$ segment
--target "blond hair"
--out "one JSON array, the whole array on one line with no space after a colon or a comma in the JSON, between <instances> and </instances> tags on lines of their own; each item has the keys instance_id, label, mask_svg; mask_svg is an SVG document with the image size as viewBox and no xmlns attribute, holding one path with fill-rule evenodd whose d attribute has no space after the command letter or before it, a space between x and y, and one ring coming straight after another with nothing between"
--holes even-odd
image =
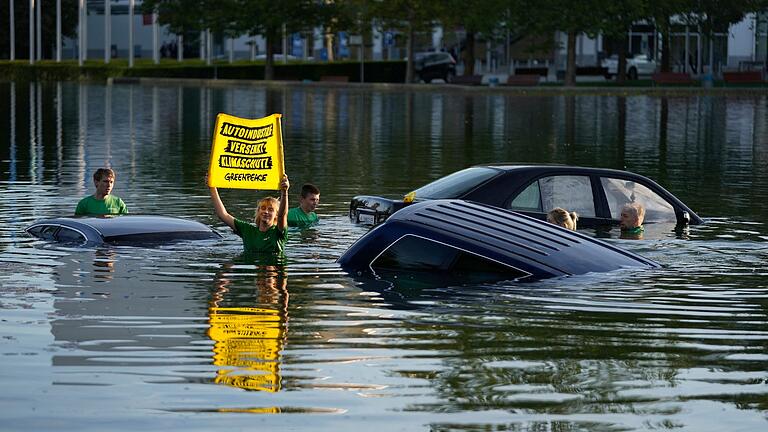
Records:
<instances>
[{"instance_id":1,"label":"blond hair","mask_svg":"<svg viewBox=\"0 0 768 432\"><path fill-rule=\"evenodd\" d=\"M275 210L275 214L273 218L272 225L276 224L277 217L277 213L279 210L279 200L273 197L265 197L258 201L256 210L254 216L254 218L257 224L260 219L260 215L264 206L267 205L271 206Z\"/></svg>"},{"instance_id":2,"label":"blond hair","mask_svg":"<svg viewBox=\"0 0 768 432\"><path fill-rule=\"evenodd\" d=\"M566 228L570 230L576 230L576 226L578 219L578 214L575 212L569 212L564 209L558 207L551 210L547 215L547 221L556 225Z\"/></svg>"},{"instance_id":3,"label":"blond hair","mask_svg":"<svg viewBox=\"0 0 768 432\"><path fill-rule=\"evenodd\" d=\"M622 212L626 212L636 219L638 226L643 225L645 213L645 209L640 203L634 202L626 204L622 207Z\"/></svg>"}]
</instances>

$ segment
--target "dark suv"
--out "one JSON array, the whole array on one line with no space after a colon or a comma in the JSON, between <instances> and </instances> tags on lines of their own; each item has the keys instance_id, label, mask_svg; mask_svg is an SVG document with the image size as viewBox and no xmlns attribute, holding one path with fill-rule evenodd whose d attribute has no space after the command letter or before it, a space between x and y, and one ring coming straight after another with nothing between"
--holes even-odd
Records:
<instances>
[{"instance_id":1,"label":"dark suv","mask_svg":"<svg viewBox=\"0 0 768 432\"><path fill-rule=\"evenodd\" d=\"M456 62L452 56L446 52L424 52L420 53L416 53L414 57L414 69L419 79L429 84L434 79L442 79L447 83L451 82L456 74Z\"/></svg>"}]
</instances>

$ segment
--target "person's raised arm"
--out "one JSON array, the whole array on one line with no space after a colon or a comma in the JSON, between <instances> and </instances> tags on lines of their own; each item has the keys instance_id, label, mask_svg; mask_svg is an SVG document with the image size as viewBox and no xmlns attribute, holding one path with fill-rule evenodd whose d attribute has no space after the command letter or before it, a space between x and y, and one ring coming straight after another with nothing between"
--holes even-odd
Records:
<instances>
[{"instance_id":1,"label":"person's raised arm","mask_svg":"<svg viewBox=\"0 0 768 432\"><path fill-rule=\"evenodd\" d=\"M235 226L234 217L229 214L219 196L218 191L216 187L209 187L212 200L214 206L215 212L219 219L227 225L232 229L235 230Z\"/></svg>"},{"instance_id":2,"label":"person's raised arm","mask_svg":"<svg viewBox=\"0 0 768 432\"><path fill-rule=\"evenodd\" d=\"M287 176L284 175L281 181L280 186L281 194L277 217L277 227L280 231L284 231L288 225L287 217L288 207L288 191L290 184Z\"/></svg>"}]
</instances>

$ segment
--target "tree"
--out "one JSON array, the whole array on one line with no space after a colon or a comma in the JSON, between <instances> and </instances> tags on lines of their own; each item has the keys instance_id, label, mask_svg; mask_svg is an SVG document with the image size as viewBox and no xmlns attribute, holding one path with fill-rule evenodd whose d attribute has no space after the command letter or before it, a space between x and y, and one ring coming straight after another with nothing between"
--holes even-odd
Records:
<instances>
[{"instance_id":1,"label":"tree","mask_svg":"<svg viewBox=\"0 0 768 432\"><path fill-rule=\"evenodd\" d=\"M197 39L200 32L208 30L231 37L239 36L232 24L234 7L234 0L144 0L142 4L142 12L146 14L157 13L159 25L167 26L170 31L178 35L185 35L185 41L190 42ZM202 10L208 11L204 14L197 12ZM182 51L185 47L179 47Z\"/></svg>"},{"instance_id":2,"label":"tree","mask_svg":"<svg viewBox=\"0 0 768 432\"><path fill-rule=\"evenodd\" d=\"M332 35L341 31L350 31L364 37L369 34L375 17L373 13L373 9L369 6L370 1L366 0L329 0L326 4L324 16L324 27L326 32L328 57L329 61L333 59L331 47L331 43Z\"/></svg>"},{"instance_id":3,"label":"tree","mask_svg":"<svg viewBox=\"0 0 768 432\"><path fill-rule=\"evenodd\" d=\"M205 10L202 8L214 6L205 0L144 0L141 7L143 13L147 14L154 13L158 13L158 22L162 25L167 26L172 33L181 34L192 31L202 31L206 29L205 14L193 13L193 11Z\"/></svg>"},{"instance_id":4,"label":"tree","mask_svg":"<svg viewBox=\"0 0 768 432\"><path fill-rule=\"evenodd\" d=\"M660 70L664 72L670 72L670 54L671 40L670 36L671 30L671 20L673 16L679 16L689 11L693 0L667 0L663 2L657 2L650 0L648 2L648 17L655 22L657 31L662 35L661 63Z\"/></svg>"},{"instance_id":5,"label":"tree","mask_svg":"<svg viewBox=\"0 0 768 432\"><path fill-rule=\"evenodd\" d=\"M602 22L599 12L607 0L583 0L576 2L568 0L520 0L525 10L529 11L527 18L527 24L534 32L547 36L559 31L566 33L568 37L567 44L567 60L565 82L565 86L575 86L576 67L575 56L576 38L579 34L584 33L595 38L600 31ZM555 51L560 47L554 46Z\"/></svg>"},{"instance_id":6,"label":"tree","mask_svg":"<svg viewBox=\"0 0 768 432\"><path fill-rule=\"evenodd\" d=\"M29 51L29 0L14 0L15 47L16 58L27 58ZM45 2L41 10L41 45L43 58L52 58L55 50L56 38L56 10L55 3ZM61 25L63 37L73 37L77 36L78 16L78 5L77 0L62 0L61 7ZM10 58L10 4L8 0L2 0L0 4L0 58Z\"/></svg>"},{"instance_id":7,"label":"tree","mask_svg":"<svg viewBox=\"0 0 768 432\"><path fill-rule=\"evenodd\" d=\"M284 26L288 34L308 30L323 23L331 6L325 3L312 0L229 0L235 2L233 22L235 28L252 36L261 35L266 39L266 51L265 80L274 80L274 45L281 37Z\"/></svg>"},{"instance_id":8,"label":"tree","mask_svg":"<svg viewBox=\"0 0 768 432\"><path fill-rule=\"evenodd\" d=\"M414 81L414 36L416 32L432 31L436 23L440 7L439 2L428 0L380 0L369 3L369 16L374 17L383 28L400 30L407 35L406 44L407 57L405 82L409 83Z\"/></svg>"},{"instance_id":9,"label":"tree","mask_svg":"<svg viewBox=\"0 0 768 432\"><path fill-rule=\"evenodd\" d=\"M622 1L618 1L606 0L600 10L595 12L600 13L600 28L603 35L610 38L614 38L619 41L618 48L618 64L617 69L616 82L620 84L625 82L627 66L627 59L628 31L634 23L648 16L648 0Z\"/></svg>"},{"instance_id":10,"label":"tree","mask_svg":"<svg viewBox=\"0 0 768 432\"><path fill-rule=\"evenodd\" d=\"M503 24L507 24L513 21L510 12L518 10L516 1L494 0L448 0L441 2L440 19L445 29L463 29L465 33L465 48L462 52L460 47L456 47L462 56L464 63L464 75L474 75L475 49L476 36L481 35L487 39L493 39L497 32L503 28Z\"/></svg>"},{"instance_id":11,"label":"tree","mask_svg":"<svg viewBox=\"0 0 768 432\"><path fill-rule=\"evenodd\" d=\"M731 0L727 1L717 0L689 0L684 2L684 12L680 14L685 23L692 26L699 26L703 34L707 34L707 39L710 45L710 73L712 66L712 46L714 39L714 33L727 31L730 26L743 20L748 13L764 10L768 7L768 1L764 0Z\"/></svg>"}]
</instances>

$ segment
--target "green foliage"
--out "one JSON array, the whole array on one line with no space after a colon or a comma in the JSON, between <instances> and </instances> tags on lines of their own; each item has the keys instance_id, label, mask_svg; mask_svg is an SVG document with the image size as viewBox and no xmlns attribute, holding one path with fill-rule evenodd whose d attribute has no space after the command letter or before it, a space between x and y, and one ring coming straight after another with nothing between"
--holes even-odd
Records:
<instances>
[{"instance_id":1,"label":"green foliage","mask_svg":"<svg viewBox=\"0 0 768 432\"><path fill-rule=\"evenodd\" d=\"M438 23L439 13L442 9L441 2L437 2L429 0L388 0L384 1L376 1L370 2L368 12L369 16L374 17L383 28L396 29L406 32L409 28L415 31L431 31Z\"/></svg>"},{"instance_id":2,"label":"green foliage","mask_svg":"<svg viewBox=\"0 0 768 432\"><path fill-rule=\"evenodd\" d=\"M720 0L676 0L683 4L678 9L678 11L688 25L697 26L701 26L704 33L718 32L727 30L728 26L742 20L745 14L752 12L756 12L768 8L768 1L764 0L730 0L726 1Z\"/></svg>"}]
</instances>

